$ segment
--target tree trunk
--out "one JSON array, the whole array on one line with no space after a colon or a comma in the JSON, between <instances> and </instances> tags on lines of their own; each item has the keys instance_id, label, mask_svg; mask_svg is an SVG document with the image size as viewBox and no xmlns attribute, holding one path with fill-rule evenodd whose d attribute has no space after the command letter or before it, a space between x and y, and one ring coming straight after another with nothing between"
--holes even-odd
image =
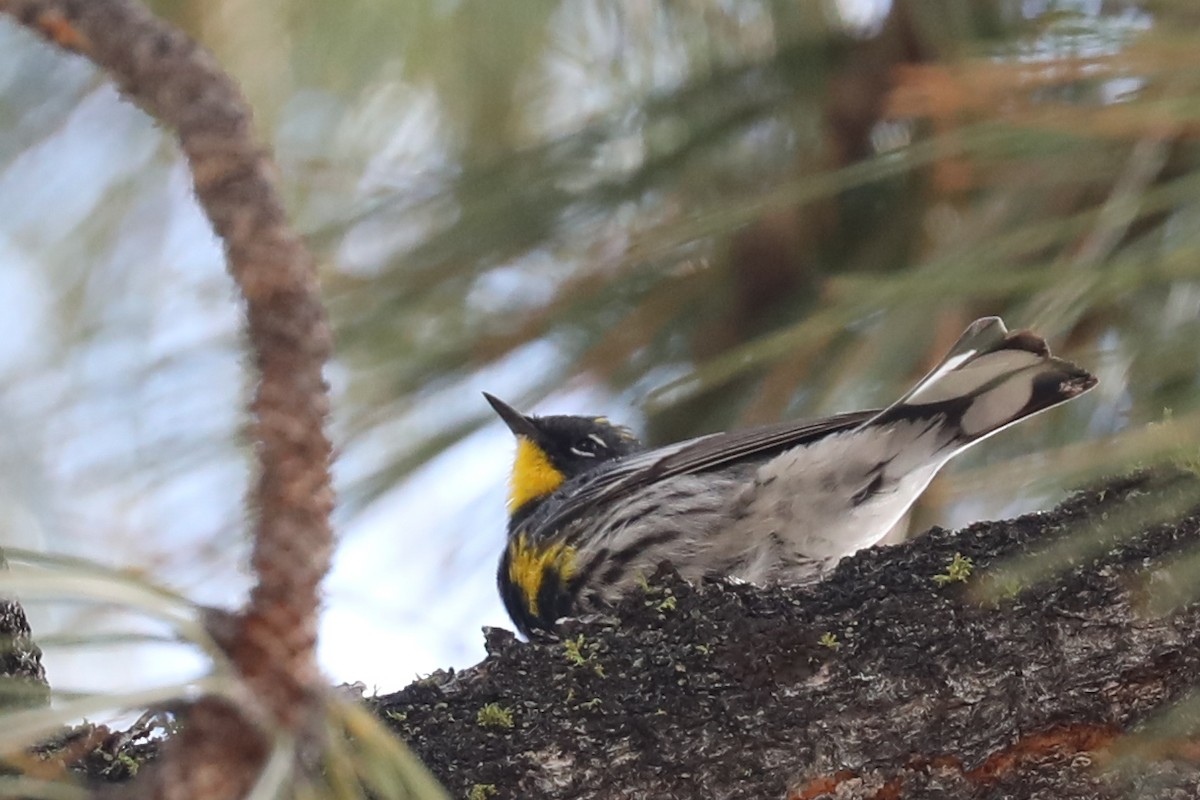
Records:
<instances>
[{"instance_id":1,"label":"tree trunk","mask_svg":"<svg viewBox=\"0 0 1200 800\"><path fill-rule=\"evenodd\" d=\"M1191 798L1200 796L1199 744L1192 744L1185 699L1200 673L1200 605L1186 605L1194 579L1179 559L1200 544L1200 483L1191 475L1146 474L1076 496L1051 513L975 525L955 534L938 529L902 546L870 549L844 561L826 581L806 589L766 589L716 583L694 588L667 573L653 576L648 591L626 601L616 618L566 621L558 639L521 643L504 630L487 630L489 658L461 673L439 673L377 701L379 709L455 796L478 798L876 798ZM1032 587L1020 589L1029 575L1043 575Z\"/></svg>"}]
</instances>

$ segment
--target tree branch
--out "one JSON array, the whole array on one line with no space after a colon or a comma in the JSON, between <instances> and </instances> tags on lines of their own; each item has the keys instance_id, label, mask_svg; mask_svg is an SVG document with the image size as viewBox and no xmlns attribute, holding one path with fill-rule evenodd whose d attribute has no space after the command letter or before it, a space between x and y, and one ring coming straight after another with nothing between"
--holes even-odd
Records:
<instances>
[{"instance_id":1,"label":"tree branch","mask_svg":"<svg viewBox=\"0 0 1200 800\"><path fill-rule=\"evenodd\" d=\"M1158 617L1147 612L1148 586L1182 553L1200 544L1200 484L1191 476L1141 476L1074 498L1053 512L973 526L955 534L937 529L910 543L860 552L811 590L771 590L716 584L695 589L669 576L657 576L647 594L629 599L616 619L565 622L559 640L522 644L506 631L488 631L489 658L462 673L438 673L378 702L378 708L453 794L512 798L875 798L1041 798L1194 797L1200 790L1193 731L1152 722L1193 688L1200 676L1200 605L1193 603ZM1077 565L1017 594L1019 573L1010 561L1070 551ZM1097 769L1134 752L1134 769L1115 777Z\"/></svg>"},{"instance_id":2,"label":"tree branch","mask_svg":"<svg viewBox=\"0 0 1200 800\"><path fill-rule=\"evenodd\" d=\"M315 656L319 584L328 568L332 545L329 515L333 500L329 471L331 448L323 430L329 404L321 369L331 350L331 337L317 292L313 261L302 240L288 225L276 185L274 165L254 134L249 107L235 84L197 43L130 0L0 0L0 8L55 44L86 56L112 76L127 97L177 134L191 170L197 198L225 247L230 272L245 297L249 340L260 378L252 405L252 432L261 472L248 504L256 525L252 562L257 581L248 604L223 641L266 722L297 734L309 727L320 682ZM233 796L243 792L266 748L252 736L245 711L211 701L192 716L187 736L193 742L169 760L171 796Z\"/></svg>"}]
</instances>

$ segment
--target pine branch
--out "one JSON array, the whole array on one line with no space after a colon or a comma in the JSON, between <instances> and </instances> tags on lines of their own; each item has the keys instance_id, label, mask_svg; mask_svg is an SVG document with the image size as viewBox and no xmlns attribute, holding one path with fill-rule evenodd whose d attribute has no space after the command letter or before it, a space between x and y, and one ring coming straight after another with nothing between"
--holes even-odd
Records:
<instances>
[{"instance_id":1,"label":"pine branch","mask_svg":"<svg viewBox=\"0 0 1200 800\"><path fill-rule=\"evenodd\" d=\"M319 584L328 568L332 546L329 516L333 500L329 471L331 446L323 431L329 404L322 369L331 349L331 338L317 290L313 261L302 239L290 228L277 190L274 164L253 130L250 109L237 87L209 54L188 37L131 0L0 0L0 8L54 44L85 56L112 77L126 97L176 133L192 173L196 196L225 247L230 271L245 298L248 336L259 378L252 406L251 436L259 461L259 477L248 504L255 526L252 565L257 579L248 605L239 615L221 618L215 629L255 702L247 709L208 698L193 708L185 734L165 760L158 785L158 797L240 797L253 782L268 750L267 728L304 736L314 724L320 681L315 655Z\"/></svg>"}]
</instances>

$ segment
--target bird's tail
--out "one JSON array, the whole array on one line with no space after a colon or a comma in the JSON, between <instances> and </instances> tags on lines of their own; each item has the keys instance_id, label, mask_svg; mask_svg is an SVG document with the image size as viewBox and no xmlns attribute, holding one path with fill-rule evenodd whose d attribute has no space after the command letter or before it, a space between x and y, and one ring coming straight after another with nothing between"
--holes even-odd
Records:
<instances>
[{"instance_id":1,"label":"bird's tail","mask_svg":"<svg viewBox=\"0 0 1200 800\"><path fill-rule=\"evenodd\" d=\"M1072 363L1052 356L1044 339L1028 330L1009 333L1000 317L987 317L975 321L965 331L941 363L904 396L864 424L874 425L944 416L958 427L953 437L956 451L1027 417L1060 404L1091 389L1098 382L1094 376Z\"/></svg>"}]
</instances>

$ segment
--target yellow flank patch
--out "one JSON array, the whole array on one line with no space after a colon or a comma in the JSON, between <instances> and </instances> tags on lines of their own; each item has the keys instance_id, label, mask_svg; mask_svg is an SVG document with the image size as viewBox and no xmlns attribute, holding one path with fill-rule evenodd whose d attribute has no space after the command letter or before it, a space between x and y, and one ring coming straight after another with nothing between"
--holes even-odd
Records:
<instances>
[{"instance_id":1,"label":"yellow flank patch","mask_svg":"<svg viewBox=\"0 0 1200 800\"><path fill-rule=\"evenodd\" d=\"M539 547L530 543L524 535L519 535L509 544L510 552L509 577L512 583L520 588L525 596L526 605L532 616L539 617L538 597L546 570L551 569L557 572L561 582L565 584L576 572L576 549L561 542L548 542Z\"/></svg>"},{"instance_id":2,"label":"yellow flank patch","mask_svg":"<svg viewBox=\"0 0 1200 800\"><path fill-rule=\"evenodd\" d=\"M527 502L546 496L556 490L565 481L565 476L553 466L544 451L531 440L523 436L518 436L516 456L510 482L510 492L508 500L508 513L512 514Z\"/></svg>"}]
</instances>

